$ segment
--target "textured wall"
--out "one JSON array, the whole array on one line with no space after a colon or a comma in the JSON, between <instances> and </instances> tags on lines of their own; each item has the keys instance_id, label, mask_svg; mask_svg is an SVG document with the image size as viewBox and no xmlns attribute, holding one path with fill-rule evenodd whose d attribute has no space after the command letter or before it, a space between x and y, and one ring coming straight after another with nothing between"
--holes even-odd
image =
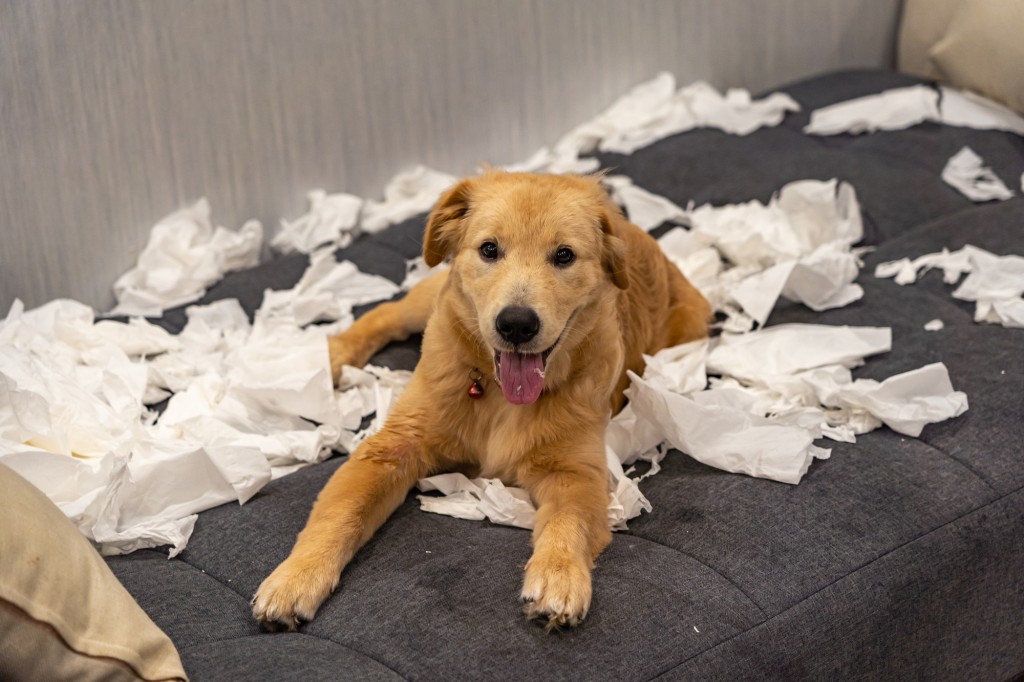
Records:
<instances>
[{"instance_id":1,"label":"textured wall","mask_svg":"<svg viewBox=\"0 0 1024 682\"><path fill-rule=\"evenodd\" d=\"M849 66L891 66L899 0L631 0L174 0L0 0L0 316L16 296L32 306L66 295L103 308L113 303L109 284L133 262L156 218L203 195L210 197L216 222L232 227L253 216L269 227L305 208L305 190L316 187L377 196L391 174L418 161L454 173L471 172L477 161L516 162L601 109L632 85L668 68L682 84L702 77L719 87L742 86L757 90L820 71Z\"/></svg>"}]
</instances>

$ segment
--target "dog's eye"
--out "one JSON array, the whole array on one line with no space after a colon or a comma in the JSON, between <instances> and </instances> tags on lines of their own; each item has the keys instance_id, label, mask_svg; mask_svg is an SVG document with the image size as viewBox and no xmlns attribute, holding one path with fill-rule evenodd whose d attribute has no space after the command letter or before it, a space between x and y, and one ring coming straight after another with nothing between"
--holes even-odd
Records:
<instances>
[{"instance_id":1,"label":"dog's eye","mask_svg":"<svg viewBox=\"0 0 1024 682\"><path fill-rule=\"evenodd\" d=\"M494 242L488 241L482 244L479 249L479 252L482 258L487 261L495 261L498 257L499 253L497 245Z\"/></svg>"},{"instance_id":2,"label":"dog's eye","mask_svg":"<svg viewBox=\"0 0 1024 682\"><path fill-rule=\"evenodd\" d=\"M556 251L554 260L557 265L565 266L571 264L575 259L575 254L569 247L561 247Z\"/></svg>"}]
</instances>

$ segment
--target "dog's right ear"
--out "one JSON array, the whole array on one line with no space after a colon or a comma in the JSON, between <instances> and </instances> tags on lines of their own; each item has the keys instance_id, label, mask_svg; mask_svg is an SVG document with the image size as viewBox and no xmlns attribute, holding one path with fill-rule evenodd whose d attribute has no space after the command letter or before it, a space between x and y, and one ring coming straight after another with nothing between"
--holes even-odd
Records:
<instances>
[{"instance_id":1,"label":"dog's right ear","mask_svg":"<svg viewBox=\"0 0 1024 682\"><path fill-rule=\"evenodd\" d=\"M430 267L434 267L443 262L454 249L457 243L460 231L460 223L469 210L472 180L463 180L442 195L428 217L423 244L423 255L425 263Z\"/></svg>"}]
</instances>

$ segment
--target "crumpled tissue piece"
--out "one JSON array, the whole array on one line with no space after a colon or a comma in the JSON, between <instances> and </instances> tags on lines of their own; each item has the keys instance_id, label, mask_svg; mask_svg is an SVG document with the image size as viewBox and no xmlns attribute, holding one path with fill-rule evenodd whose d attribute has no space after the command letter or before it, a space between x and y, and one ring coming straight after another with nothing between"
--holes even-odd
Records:
<instances>
[{"instance_id":1,"label":"crumpled tissue piece","mask_svg":"<svg viewBox=\"0 0 1024 682\"><path fill-rule=\"evenodd\" d=\"M344 193L328 194L322 190L318 189L308 193L310 205L309 211L293 221L282 220L279 231L273 237L270 244L273 249L281 253L299 252L309 254L327 245L337 248L342 248L349 245L358 232L358 223L364 199L353 195Z\"/></svg>"},{"instance_id":2,"label":"crumpled tissue piece","mask_svg":"<svg viewBox=\"0 0 1024 682\"><path fill-rule=\"evenodd\" d=\"M406 275L402 282L399 286L402 291L407 291L417 284L427 279L433 275L448 268L448 263L443 262L432 268L426 265L424 258L421 255L406 261Z\"/></svg>"},{"instance_id":3,"label":"crumpled tissue piece","mask_svg":"<svg viewBox=\"0 0 1024 682\"><path fill-rule=\"evenodd\" d=\"M969 146L965 146L949 159L942 172L942 179L972 201L979 202L994 200L1007 200L1013 197L1013 193L994 172L990 167L984 166L983 160Z\"/></svg>"},{"instance_id":4,"label":"crumpled tissue piece","mask_svg":"<svg viewBox=\"0 0 1024 682\"><path fill-rule=\"evenodd\" d=\"M846 305L862 297L864 291L855 282L861 262L851 246L862 239L863 231L859 205L853 186L833 180L827 182L806 180L789 183L766 205L756 201L718 207L707 205L686 210L685 221L691 226L688 233L678 229L669 231L659 241L663 250L705 296L716 310L725 311L729 317L725 328L734 331L747 331L755 324L763 326L780 296L800 302L818 311Z\"/></svg>"},{"instance_id":5,"label":"crumpled tissue piece","mask_svg":"<svg viewBox=\"0 0 1024 682\"><path fill-rule=\"evenodd\" d=\"M1012 328L1024 328L1024 257L1017 255L998 256L969 244L953 253L945 249L940 253L925 254L911 261L907 258L876 265L875 276L879 278L894 277L897 284L904 285L914 283L921 274L934 267L943 268L944 280L947 284L955 284L964 273L970 273L952 294L954 298L976 302L974 321L998 324Z\"/></svg>"},{"instance_id":6,"label":"crumpled tissue piece","mask_svg":"<svg viewBox=\"0 0 1024 682\"><path fill-rule=\"evenodd\" d=\"M652 193L636 185L626 176L618 175L605 177L602 182L609 187L612 200L624 207L630 221L642 229L648 232L666 222L683 223L687 215L686 211L665 197Z\"/></svg>"},{"instance_id":7,"label":"crumpled tissue piece","mask_svg":"<svg viewBox=\"0 0 1024 682\"><path fill-rule=\"evenodd\" d=\"M997 103L974 93L944 86L938 90L925 84L888 90L878 94L844 101L813 111L804 132L813 135L857 134L867 132L902 129L928 121L955 126L1001 130L1024 136L1024 117Z\"/></svg>"},{"instance_id":8,"label":"crumpled tissue piece","mask_svg":"<svg viewBox=\"0 0 1024 682\"><path fill-rule=\"evenodd\" d=\"M815 458L827 458L831 452L812 443L823 436L853 443L856 436L886 424L898 432L917 437L925 425L960 415L968 408L965 394L954 391L945 367L939 363L894 376L882 382L852 378L849 368L862 364L865 356L888 351L892 343L889 328L861 328L792 324L739 335L725 334L716 342L700 342L662 351L668 357L677 357L683 362L674 368L657 361L649 363L642 379L631 374L630 403L623 412L625 424L619 428L609 427L608 443L629 458L663 440L711 467L789 483L798 483ZM705 372L720 374L704 389Z\"/></svg>"},{"instance_id":9,"label":"crumpled tissue piece","mask_svg":"<svg viewBox=\"0 0 1024 682\"><path fill-rule=\"evenodd\" d=\"M349 261L335 261L334 247L330 246L315 253L311 256L309 265L297 284L291 290L265 290L261 306L256 315L257 323L271 324L283 317L287 324L301 326L317 321L347 320L350 325L352 308L357 305L388 299L400 292L399 287L385 277L361 272L357 266Z\"/></svg>"},{"instance_id":10,"label":"crumpled tissue piece","mask_svg":"<svg viewBox=\"0 0 1024 682\"><path fill-rule=\"evenodd\" d=\"M342 370L341 384L335 398L337 411L340 415L342 431L336 447L350 454L367 437L380 430L384 424L394 403L403 392L412 376L412 372L367 365L362 368L346 366ZM371 423L364 429L361 425L368 415L374 415Z\"/></svg>"},{"instance_id":11,"label":"crumpled tissue piece","mask_svg":"<svg viewBox=\"0 0 1024 682\"><path fill-rule=\"evenodd\" d=\"M1024 136L1024 116L1005 106L976 93L945 86L939 86L942 97L940 104L941 114L941 122L947 125L1012 132Z\"/></svg>"},{"instance_id":12,"label":"crumpled tissue piece","mask_svg":"<svg viewBox=\"0 0 1024 682\"><path fill-rule=\"evenodd\" d=\"M208 201L204 198L191 207L180 210L164 218L153 227L148 243L138 258L136 266L119 277L114 284L114 293L118 303L112 313L127 315L158 316L165 310L190 302L202 296L208 286L221 278L226 272L252 266L258 262L263 234L262 226L256 221L249 221L236 233L221 227L213 228Z\"/></svg>"},{"instance_id":13,"label":"crumpled tissue piece","mask_svg":"<svg viewBox=\"0 0 1024 682\"><path fill-rule=\"evenodd\" d=\"M360 227L364 232L376 233L391 225L431 209L443 191L454 185L457 177L420 165L410 170L399 173L386 185L383 201L369 200L365 201Z\"/></svg>"},{"instance_id":14,"label":"crumpled tissue piece","mask_svg":"<svg viewBox=\"0 0 1024 682\"><path fill-rule=\"evenodd\" d=\"M731 134L746 135L762 127L778 125L788 111L799 111L799 105L785 93L774 93L763 99L753 100L747 90L730 89L724 96L707 83L697 82L677 90L674 76L664 71L651 80L638 85L593 119L576 127L560 139L552 149L542 148L525 162L506 167L511 171L563 173L567 172L586 173L597 169L597 160L578 158L596 151L630 153L671 135L700 127L717 128Z\"/></svg>"},{"instance_id":15,"label":"crumpled tissue piece","mask_svg":"<svg viewBox=\"0 0 1024 682\"><path fill-rule=\"evenodd\" d=\"M527 492L520 488L504 486L500 480L483 478L469 479L461 473L449 473L422 479L417 482L417 488L423 492L439 491L444 497L418 495L422 510L472 520L490 519L494 523L528 529L533 529L536 512Z\"/></svg>"},{"instance_id":16,"label":"crumpled tissue piece","mask_svg":"<svg viewBox=\"0 0 1024 682\"><path fill-rule=\"evenodd\" d=\"M636 413L656 425L671 445L705 464L728 471L795 484L805 474L814 458L828 458L829 451L813 445L813 440L821 435L799 427L776 423L745 411L720 405L702 405L690 397L655 388L630 371L632 383L627 392Z\"/></svg>"},{"instance_id":17,"label":"crumpled tissue piece","mask_svg":"<svg viewBox=\"0 0 1024 682\"><path fill-rule=\"evenodd\" d=\"M939 120L938 102L939 94L934 88L924 85L917 85L908 87L891 89L879 93L841 102L815 110L811 114L809 124L803 128L806 134L829 135L844 133L856 134L881 130L894 130L906 128L927 121Z\"/></svg>"},{"instance_id":18,"label":"crumpled tissue piece","mask_svg":"<svg viewBox=\"0 0 1024 682\"><path fill-rule=\"evenodd\" d=\"M27 313L17 303L0 327L0 460L29 479L54 501L104 553L120 553L146 546L172 544L175 553L183 547L197 511L231 500L245 501L270 478L270 466L257 449L240 445L223 446L190 439L166 440L157 430L143 400L147 386L147 370L141 359L132 359L118 346L93 332L93 310L74 302L58 300Z\"/></svg>"}]
</instances>

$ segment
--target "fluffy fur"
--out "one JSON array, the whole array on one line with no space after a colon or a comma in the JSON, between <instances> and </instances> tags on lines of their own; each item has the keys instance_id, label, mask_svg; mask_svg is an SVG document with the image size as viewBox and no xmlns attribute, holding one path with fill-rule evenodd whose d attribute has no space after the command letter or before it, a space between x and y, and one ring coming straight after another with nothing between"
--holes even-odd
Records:
<instances>
[{"instance_id":1,"label":"fluffy fur","mask_svg":"<svg viewBox=\"0 0 1024 682\"><path fill-rule=\"evenodd\" d=\"M432 266L450 258L451 267L414 287L404 299L378 306L329 343L336 378L344 365L361 366L386 343L423 330L422 359L383 429L366 440L325 485L289 557L260 586L253 600L254 617L268 627L295 629L300 621L311 619L338 584L344 567L406 497L417 479L449 470L496 478L527 489L538 509L533 536L533 555L526 566L522 594L527 615L551 627L574 626L586 616L591 600L591 571L596 557L610 541L604 434L609 415L623 407L627 368L642 374L644 354L705 336L711 309L700 294L663 255L655 240L625 219L594 177L492 173L460 182L440 199L427 221L423 257ZM512 404L498 381L497 364L510 353L546 353L542 372L543 392L530 404ZM510 306L534 310L540 326L530 340L514 345L496 328L497 315ZM468 395L472 377L479 379L484 395L475 399Z\"/></svg>"}]
</instances>

